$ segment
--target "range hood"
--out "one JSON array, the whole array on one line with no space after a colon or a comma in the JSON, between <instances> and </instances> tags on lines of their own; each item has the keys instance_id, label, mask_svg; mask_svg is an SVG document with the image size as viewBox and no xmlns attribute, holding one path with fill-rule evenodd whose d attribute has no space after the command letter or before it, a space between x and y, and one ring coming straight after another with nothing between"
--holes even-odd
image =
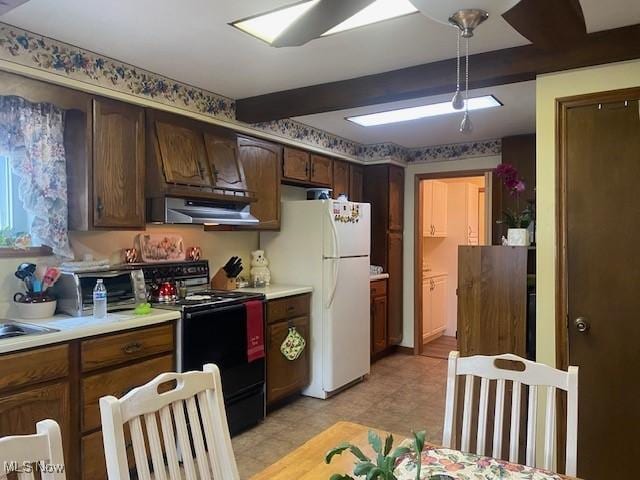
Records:
<instances>
[{"instance_id":1,"label":"range hood","mask_svg":"<svg viewBox=\"0 0 640 480\"><path fill-rule=\"evenodd\" d=\"M250 205L245 203L239 203L211 200L197 200L172 197L148 199L148 220L155 223L180 224L222 225L235 226L245 226L258 224L259 220L250 214Z\"/></svg>"}]
</instances>

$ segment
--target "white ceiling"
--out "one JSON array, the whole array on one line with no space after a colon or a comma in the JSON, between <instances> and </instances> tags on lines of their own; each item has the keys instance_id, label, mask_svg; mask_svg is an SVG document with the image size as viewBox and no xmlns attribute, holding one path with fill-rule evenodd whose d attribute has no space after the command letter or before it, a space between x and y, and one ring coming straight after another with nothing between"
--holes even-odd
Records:
<instances>
[{"instance_id":1,"label":"white ceiling","mask_svg":"<svg viewBox=\"0 0 640 480\"><path fill-rule=\"evenodd\" d=\"M1 21L109 56L157 73L233 98L241 98L275 91L361 76L439 60L455 56L455 30L418 14L403 17L315 40L302 47L276 49L230 26L230 22L290 4L298 0L192 0L181 2L170 0L32 0L0 17ZM480 90L473 94L494 93L506 106L473 114L475 129L471 135L462 137L457 130L457 116L426 119L394 125L365 129L345 122L343 116L387 109L391 105L371 107L300 117L300 121L363 143L393 142L410 147L483 139L535 131L535 90L532 82ZM640 0L581 0L589 32L640 22ZM500 17L493 17L479 29L471 44L471 54L529 43ZM437 96L428 101L441 101L449 96ZM397 102L406 106L414 102Z\"/></svg>"},{"instance_id":2,"label":"white ceiling","mask_svg":"<svg viewBox=\"0 0 640 480\"><path fill-rule=\"evenodd\" d=\"M458 113L374 127L363 127L346 120L345 117L425 104L442 102L452 98L449 94L338 111L297 117L295 119L301 122L365 144L391 142L407 147L415 147L472 141L535 132L535 80L495 87L473 90L469 93L471 97L492 94L505 105L501 107L470 112L474 127L473 133L463 135L458 131L462 115Z\"/></svg>"}]
</instances>

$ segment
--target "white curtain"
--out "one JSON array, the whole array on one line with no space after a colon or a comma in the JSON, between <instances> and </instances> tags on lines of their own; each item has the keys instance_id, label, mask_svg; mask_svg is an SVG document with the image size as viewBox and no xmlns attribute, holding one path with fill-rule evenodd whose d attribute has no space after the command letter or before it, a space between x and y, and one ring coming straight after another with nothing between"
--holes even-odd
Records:
<instances>
[{"instance_id":1,"label":"white curtain","mask_svg":"<svg viewBox=\"0 0 640 480\"><path fill-rule=\"evenodd\" d=\"M10 158L12 170L20 179L18 187L19 197L26 211L33 216L30 234L42 244L50 247L54 254L66 258L74 258L68 242L67 204L67 188L66 165L64 145L64 111L53 105L41 103L35 104L14 96L0 97L0 150Z\"/></svg>"}]
</instances>

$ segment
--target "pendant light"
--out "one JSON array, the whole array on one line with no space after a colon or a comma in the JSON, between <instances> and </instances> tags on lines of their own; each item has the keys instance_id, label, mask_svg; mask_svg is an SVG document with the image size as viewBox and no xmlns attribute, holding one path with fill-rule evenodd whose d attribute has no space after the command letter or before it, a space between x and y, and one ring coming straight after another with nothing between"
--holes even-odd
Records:
<instances>
[{"instance_id":1,"label":"pendant light","mask_svg":"<svg viewBox=\"0 0 640 480\"><path fill-rule=\"evenodd\" d=\"M461 66L460 45L460 40L461 36L456 32L457 42L457 69L456 92L452 99L452 107L456 110L463 110L465 103L460 90L460 77L461 71L460 64Z\"/></svg>"},{"instance_id":2,"label":"pendant light","mask_svg":"<svg viewBox=\"0 0 640 480\"><path fill-rule=\"evenodd\" d=\"M469 39L465 37L466 43L466 55L465 78L465 99L464 101L465 111L460 127L460 133L467 134L473 132L473 124L470 117L468 108L469 92Z\"/></svg>"}]
</instances>

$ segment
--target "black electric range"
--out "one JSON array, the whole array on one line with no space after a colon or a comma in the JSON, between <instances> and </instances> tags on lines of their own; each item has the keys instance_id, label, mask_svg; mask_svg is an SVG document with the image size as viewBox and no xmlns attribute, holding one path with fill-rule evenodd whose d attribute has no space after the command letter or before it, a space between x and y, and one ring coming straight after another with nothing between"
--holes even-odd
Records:
<instances>
[{"instance_id":1,"label":"black electric range","mask_svg":"<svg viewBox=\"0 0 640 480\"><path fill-rule=\"evenodd\" d=\"M266 312L264 295L234 291L211 290L207 288L209 284L209 267L207 261L196 261L165 264L143 265L139 266L145 274L145 280L150 286L152 282L167 282L182 283L187 289L187 296L167 302L152 302L154 308L178 310L183 312L176 329L176 360L178 372L201 370L205 363L214 363L220 368L223 392L230 433L234 435L260 422L265 417L265 358L257 359L249 363L247 355L247 313L244 303L257 300L263 302L263 327Z\"/></svg>"}]
</instances>

